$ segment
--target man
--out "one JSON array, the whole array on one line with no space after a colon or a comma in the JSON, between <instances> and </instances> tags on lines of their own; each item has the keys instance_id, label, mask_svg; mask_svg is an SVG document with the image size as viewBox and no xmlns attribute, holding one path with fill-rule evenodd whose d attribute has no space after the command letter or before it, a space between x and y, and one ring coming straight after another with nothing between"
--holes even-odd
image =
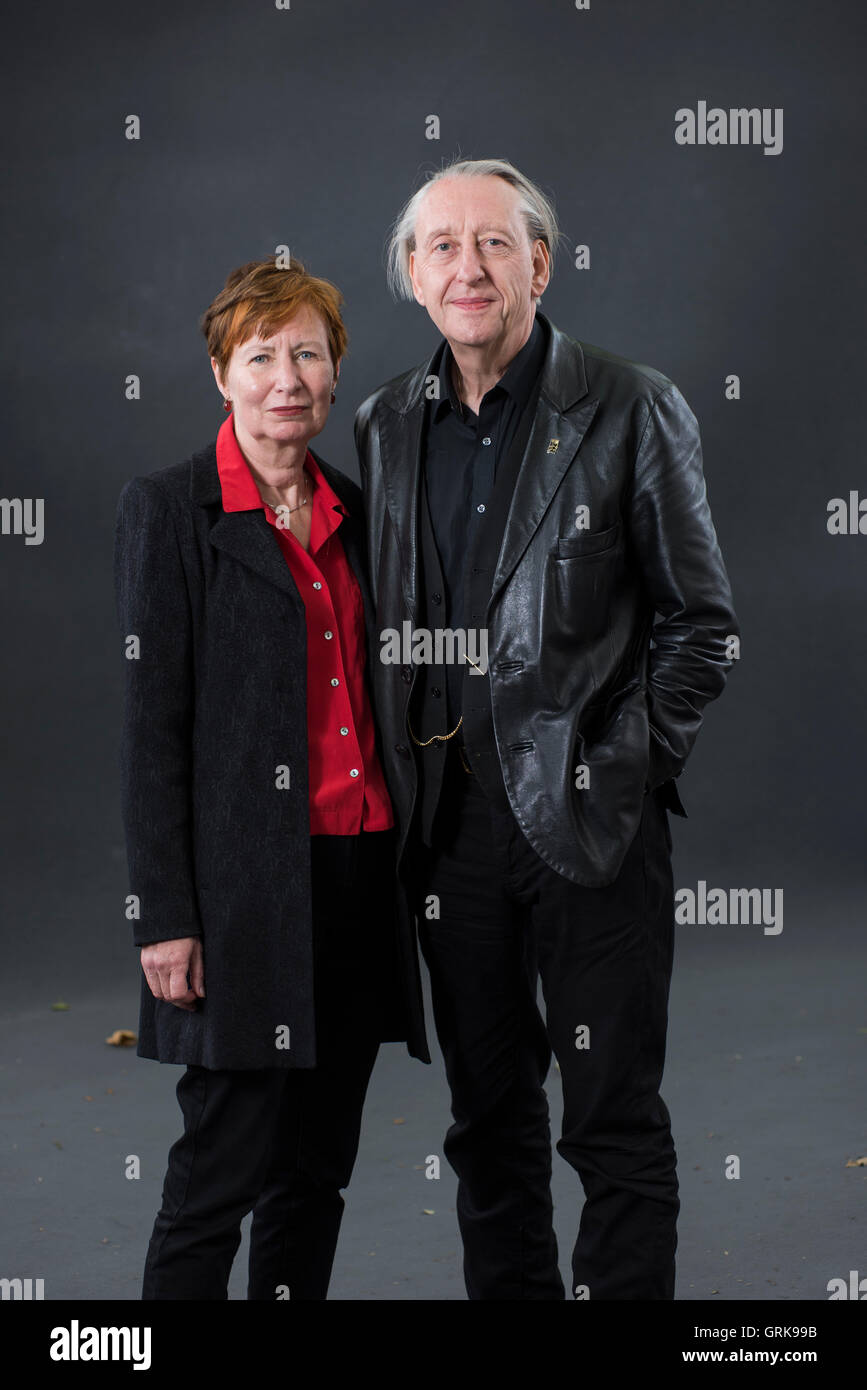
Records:
<instances>
[{"instance_id":1,"label":"man","mask_svg":"<svg viewBox=\"0 0 867 1390\"><path fill-rule=\"evenodd\" d=\"M395 225L389 254L392 284L424 306L444 339L429 363L394 379L363 403L356 420L377 618L384 645L372 667L387 777L398 825L400 875L430 973L435 1021L451 1087L453 1116L444 1151L456 1172L466 1285L470 1299L563 1299L550 1197L551 1150L544 1082L554 1050L562 1076L565 1120L558 1150L577 1171L586 1194L572 1264L575 1299L673 1299L678 1192L669 1114L660 1094L674 934L668 810L685 814L674 785L700 728L702 707L722 691L737 621L706 498L697 422L677 388L662 374L567 337L538 311L558 236L552 205L524 175L503 160L461 161L442 170L410 199ZM395 631L413 639L401 665L392 661ZM546 1018L536 1009L536 976L541 976ZM464 635L463 643L435 641L445 630Z\"/></svg>"}]
</instances>

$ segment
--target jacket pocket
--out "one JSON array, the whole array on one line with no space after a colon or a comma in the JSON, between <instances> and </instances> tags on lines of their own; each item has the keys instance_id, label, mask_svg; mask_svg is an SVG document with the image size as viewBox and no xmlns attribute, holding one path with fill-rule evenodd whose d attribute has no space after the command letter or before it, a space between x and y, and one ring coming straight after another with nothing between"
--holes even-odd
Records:
<instances>
[{"instance_id":1,"label":"jacket pocket","mask_svg":"<svg viewBox=\"0 0 867 1390\"><path fill-rule=\"evenodd\" d=\"M600 532L578 532L568 536L556 538L556 549L553 553L555 558L562 559L583 558L602 554L615 547L622 526L619 521L614 525Z\"/></svg>"},{"instance_id":2,"label":"jacket pocket","mask_svg":"<svg viewBox=\"0 0 867 1390\"><path fill-rule=\"evenodd\" d=\"M609 694L596 695L586 703L581 715L580 724L582 735L591 742L597 741L615 721L632 695L640 692L644 699L644 705L646 710L646 684L637 677Z\"/></svg>"}]
</instances>

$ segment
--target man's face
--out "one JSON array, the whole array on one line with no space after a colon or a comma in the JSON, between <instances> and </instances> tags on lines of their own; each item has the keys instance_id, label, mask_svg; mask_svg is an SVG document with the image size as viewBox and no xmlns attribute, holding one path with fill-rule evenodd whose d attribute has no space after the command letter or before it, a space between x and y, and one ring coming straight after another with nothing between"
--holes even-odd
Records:
<instances>
[{"instance_id":1,"label":"man's face","mask_svg":"<svg viewBox=\"0 0 867 1390\"><path fill-rule=\"evenodd\" d=\"M550 274L549 255L544 242L529 240L518 191L498 176L444 178L433 185L421 203L416 222L416 249L410 254L409 267L416 300L425 307L442 335L451 343L493 349L519 342L529 333L534 313L534 300L542 295Z\"/></svg>"}]
</instances>

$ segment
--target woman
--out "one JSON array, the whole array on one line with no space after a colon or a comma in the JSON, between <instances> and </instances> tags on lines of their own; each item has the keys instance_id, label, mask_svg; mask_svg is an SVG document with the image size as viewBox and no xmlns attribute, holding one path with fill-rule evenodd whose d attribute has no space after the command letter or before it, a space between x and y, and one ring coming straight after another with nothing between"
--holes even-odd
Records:
<instances>
[{"instance_id":1,"label":"woman","mask_svg":"<svg viewBox=\"0 0 867 1390\"><path fill-rule=\"evenodd\" d=\"M288 268L252 261L233 272L201 321L227 415L215 442L186 462L128 482L119 499L115 564L118 610L127 661L121 787L130 873L129 907L143 970L138 1054L187 1066L176 1088L185 1130L173 1147L146 1263L143 1299L224 1299L243 1217L252 1209L248 1298L325 1299L348 1182L357 1150L363 1101L380 1040L406 1040L411 1054L427 1060L415 957L393 912L393 822L365 680L365 609L369 611L359 488L307 447L326 422L346 344L339 291L292 260Z\"/></svg>"}]
</instances>

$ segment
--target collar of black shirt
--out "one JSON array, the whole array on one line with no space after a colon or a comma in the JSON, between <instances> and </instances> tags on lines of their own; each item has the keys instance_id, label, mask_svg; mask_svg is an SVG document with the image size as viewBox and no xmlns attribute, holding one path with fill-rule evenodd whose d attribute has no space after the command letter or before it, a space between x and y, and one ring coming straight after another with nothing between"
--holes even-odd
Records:
<instances>
[{"instance_id":1,"label":"collar of black shirt","mask_svg":"<svg viewBox=\"0 0 867 1390\"><path fill-rule=\"evenodd\" d=\"M512 360L501 378L483 398L483 402L496 391L502 391L510 395L518 407L523 409L529 398L531 390L544 362L546 346L546 336L541 322L537 315L527 341ZM434 419L438 421L447 409L452 409L462 418L468 413L473 419L477 418L460 400L454 388L452 374L453 354L447 341L443 340L438 374L439 382L439 399L434 411Z\"/></svg>"}]
</instances>

